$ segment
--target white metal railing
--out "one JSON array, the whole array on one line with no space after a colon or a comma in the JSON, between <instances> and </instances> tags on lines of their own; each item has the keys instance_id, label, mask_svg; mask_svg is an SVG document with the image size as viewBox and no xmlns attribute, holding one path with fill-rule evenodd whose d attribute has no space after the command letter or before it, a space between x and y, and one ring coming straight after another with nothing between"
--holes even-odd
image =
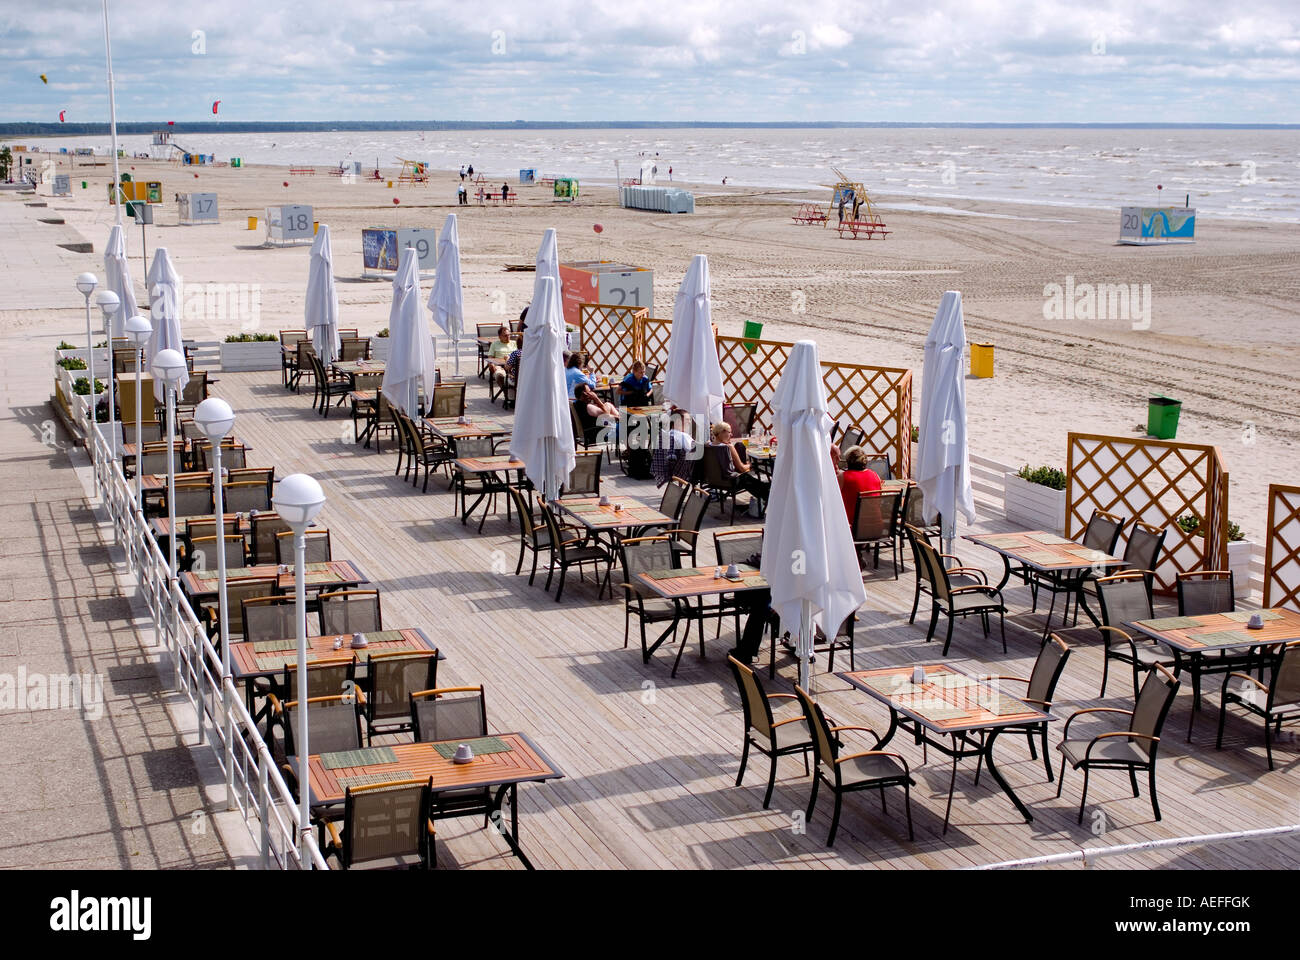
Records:
<instances>
[{"instance_id":1,"label":"white metal railing","mask_svg":"<svg viewBox=\"0 0 1300 960\"><path fill-rule=\"evenodd\" d=\"M127 569L135 577L141 598L148 606L160 646L166 644L174 665L173 685L193 707L197 718L199 743L208 742L228 785L228 808L237 811L258 847L263 867L327 869L309 824L303 833L308 861L304 864L299 845L300 827L297 804L231 677L223 679L221 659L180 586L179 580L170 576L168 562L135 501L134 493L103 435L96 429L86 433L98 492L112 523L116 542L125 549Z\"/></svg>"},{"instance_id":2,"label":"white metal railing","mask_svg":"<svg viewBox=\"0 0 1300 960\"><path fill-rule=\"evenodd\" d=\"M968 453L971 482L973 493L979 505L996 509L999 513L1005 513L1006 474L1015 472L1016 468L1008 464Z\"/></svg>"},{"instance_id":3,"label":"white metal railing","mask_svg":"<svg viewBox=\"0 0 1300 960\"><path fill-rule=\"evenodd\" d=\"M1089 862L1105 858L1161 850L1179 849L1183 847L1278 838L1291 835L1300 835L1300 824L1202 835L1160 839L1106 847L1082 848L1062 853L970 866L966 870L999 870L1056 865L1078 862L1087 868Z\"/></svg>"}]
</instances>

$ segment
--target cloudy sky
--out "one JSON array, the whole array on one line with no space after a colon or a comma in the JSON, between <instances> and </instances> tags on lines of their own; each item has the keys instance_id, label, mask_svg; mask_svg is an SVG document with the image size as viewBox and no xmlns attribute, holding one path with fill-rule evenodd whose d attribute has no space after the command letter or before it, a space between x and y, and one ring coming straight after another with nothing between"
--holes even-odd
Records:
<instances>
[{"instance_id":1,"label":"cloudy sky","mask_svg":"<svg viewBox=\"0 0 1300 960\"><path fill-rule=\"evenodd\" d=\"M1112 0L1087 4L1066 0L798 0L459 0L316 0L185 0L179 3L110 0L119 120L212 120L211 103L220 98L220 119L252 121L358 119L536 120L1296 122L1300 115L1300 7L1292 0L1258 0L1247 5L1206 0ZM0 8L0 121L41 120L107 120L102 13L99 0L5 0Z\"/></svg>"}]
</instances>

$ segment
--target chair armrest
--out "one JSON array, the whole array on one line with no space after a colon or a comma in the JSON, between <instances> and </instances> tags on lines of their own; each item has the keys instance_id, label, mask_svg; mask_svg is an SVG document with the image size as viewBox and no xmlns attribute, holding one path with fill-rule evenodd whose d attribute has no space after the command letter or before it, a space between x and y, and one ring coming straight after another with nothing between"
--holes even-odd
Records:
<instances>
[{"instance_id":1,"label":"chair armrest","mask_svg":"<svg viewBox=\"0 0 1300 960\"><path fill-rule=\"evenodd\" d=\"M863 757L874 756L885 756L892 757L898 760L902 763L905 774L910 775L910 769L905 758L896 752L880 750L869 750L851 754L837 758L834 762L836 766L845 762Z\"/></svg>"},{"instance_id":2,"label":"chair armrest","mask_svg":"<svg viewBox=\"0 0 1300 960\"><path fill-rule=\"evenodd\" d=\"M268 693L267 699L273 713L278 717L282 711L282 706L281 702L275 693Z\"/></svg>"},{"instance_id":3,"label":"chair armrest","mask_svg":"<svg viewBox=\"0 0 1300 960\"><path fill-rule=\"evenodd\" d=\"M978 576L981 580L983 585L987 586L987 573L981 569L961 566L946 569L947 574L952 575L952 574L973 575Z\"/></svg>"},{"instance_id":4,"label":"chair armrest","mask_svg":"<svg viewBox=\"0 0 1300 960\"><path fill-rule=\"evenodd\" d=\"M964 585L966 586L949 587L949 594L979 592L994 596L1001 597L1000 591L993 587L986 585Z\"/></svg>"},{"instance_id":5,"label":"chair armrest","mask_svg":"<svg viewBox=\"0 0 1300 960\"><path fill-rule=\"evenodd\" d=\"M855 730L869 732L874 736L878 736L872 728L858 725L839 725L830 727L831 732L837 732L845 730Z\"/></svg>"},{"instance_id":6,"label":"chair armrest","mask_svg":"<svg viewBox=\"0 0 1300 960\"><path fill-rule=\"evenodd\" d=\"M774 728L793 723L804 721L806 719L801 715L799 716L790 718L773 723L773 728Z\"/></svg>"},{"instance_id":7,"label":"chair armrest","mask_svg":"<svg viewBox=\"0 0 1300 960\"><path fill-rule=\"evenodd\" d=\"M331 845L335 848L341 851L343 846L341 836L334 821L323 821L323 825L329 835Z\"/></svg>"},{"instance_id":8,"label":"chair armrest","mask_svg":"<svg viewBox=\"0 0 1300 960\"><path fill-rule=\"evenodd\" d=\"M1105 707L1095 707L1093 708L1085 708L1077 711L1068 718L1062 732L1062 740L1064 741L1070 725L1074 719L1081 715L1095 713L1114 713L1121 714L1132 717L1133 711L1119 708Z\"/></svg>"},{"instance_id":9,"label":"chair armrest","mask_svg":"<svg viewBox=\"0 0 1300 960\"><path fill-rule=\"evenodd\" d=\"M797 699L796 695L793 694L778 693L774 694L767 694L767 699L773 700L778 699Z\"/></svg>"},{"instance_id":10,"label":"chair armrest","mask_svg":"<svg viewBox=\"0 0 1300 960\"><path fill-rule=\"evenodd\" d=\"M1159 737L1138 733L1131 731L1114 731L1100 734L1093 738L1088 747L1085 753L1085 761L1090 758L1092 749L1102 740L1119 737L1146 740L1156 743L1160 741Z\"/></svg>"},{"instance_id":11,"label":"chair armrest","mask_svg":"<svg viewBox=\"0 0 1300 960\"><path fill-rule=\"evenodd\" d=\"M1238 672L1233 672L1226 675L1224 681L1223 688L1226 689L1230 680L1234 678L1238 678L1249 682L1253 684L1260 690L1265 693L1269 693L1269 687L1257 679L1247 674Z\"/></svg>"},{"instance_id":12,"label":"chair armrest","mask_svg":"<svg viewBox=\"0 0 1300 960\"><path fill-rule=\"evenodd\" d=\"M1019 682L1028 684L1029 680L1026 678L1008 675L996 675L988 679L1003 680Z\"/></svg>"}]
</instances>

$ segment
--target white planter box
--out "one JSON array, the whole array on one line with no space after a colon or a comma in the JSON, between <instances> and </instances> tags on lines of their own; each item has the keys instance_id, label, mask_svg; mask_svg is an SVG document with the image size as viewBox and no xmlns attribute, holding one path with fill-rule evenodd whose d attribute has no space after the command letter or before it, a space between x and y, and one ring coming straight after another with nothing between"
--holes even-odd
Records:
<instances>
[{"instance_id":1,"label":"white planter box","mask_svg":"<svg viewBox=\"0 0 1300 960\"><path fill-rule=\"evenodd\" d=\"M1251 559L1258 545L1250 540L1240 540L1227 543L1228 567L1233 576L1234 596L1238 599L1247 599L1250 595Z\"/></svg>"},{"instance_id":2,"label":"white planter box","mask_svg":"<svg viewBox=\"0 0 1300 960\"><path fill-rule=\"evenodd\" d=\"M372 359L378 361L387 362L390 354L390 345L391 341L389 337L372 337L370 340L370 346Z\"/></svg>"},{"instance_id":3,"label":"white planter box","mask_svg":"<svg viewBox=\"0 0 1300 960\"><path fill-rule=\"evenodd\" d=\"M221 370L228 372L276 370L281 370L281 352L279 340L271 341L220 343Z\"/></svg>"},{"instance_id":4,"label":"white planter box","mask_svg":"<svg viewBox=\"0 0 1300 960\"><path fill-rule=\"evenodd\" d=\"M1012 472L1005 475L1005 511L1007 519L1031 529L1037 529L1064 536L1066 491L1053 489L1037 484L1029 483Z\"/></svg>"},{"instance_id":5,"label":"white planter box","mask_svg":"<svg viewBox=\"0 0 1300 960\"><path fill-rule=\"evenodd\" d=\"M105 347L94 349L94 362L97 375L102 379L104 372L108 370L111 362L109 349ZM89 352L86 348L69 350L55 350L55 361L72 357L88 362Z\"/></svg>"}]
</instances>

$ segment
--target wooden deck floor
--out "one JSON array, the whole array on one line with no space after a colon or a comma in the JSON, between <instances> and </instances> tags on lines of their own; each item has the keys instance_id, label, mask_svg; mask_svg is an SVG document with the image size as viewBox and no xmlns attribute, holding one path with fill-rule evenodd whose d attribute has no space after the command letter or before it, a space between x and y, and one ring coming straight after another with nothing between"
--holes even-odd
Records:
<instances>
[{"instance_id":1,"label":"wooden deck floor","mask_svg":"<svg viewBox=\"0 0 1300 960\"><path fill-rule=\"evenodd\" d=\"M395 456L356 447L345 407L323 420L311 410L310 395L293 395L270 373L220 374L214 392L232 402L252 465L276 465L278 477L302 470L316 476L330 498L320 521L331 530L335 558L355 560L382 589L385 621L428 629L448 658L440 668L440 683L485 683L491 727L526 731L567 773L565 780L521 788L521 841L538 868L738 868L759 866L949 868L1147 840L1296 823L1300 818L1300 754L1294 737L1276 746L1277 771L1266 771L1259 723L1230 717L1222 752L1212 749L1219 699L1213 682L1192 743L1184 743L1191 694L1181 690L1166 727L1159 776L1163 822L1154 823L1147 795L1133 799L1123 774L1096 774L1083 826L1075 822L1082 776L1070 773L1061 800L1020 737L998 744L999 767L1036 817L1026 825L985 773L976 788L970 761L959 767L951 828L940 836L951 766L936 752L923 765L921 750L901 735L893 741L914 770L915 842L908 843L900 796L891 796L887 813L873 795L848 797L835 847L825 847L831 804L824 792L805 834L797 826L811 786L798 759L782 759L771 809L761 810L767 760L752 761L744 786L736 787L742 715L724 654L735 642L727 627L716 641L709 621L706 660L693 639L675 680L668 675L676 648L667 646L643 666L635 640L624 650L622 600L597 600L595 587L571 577L562 602L513 573L519 545L516 530L502 515L489 518L481 535L460 523L441 477L423 494L393 475ZM914 579L909 571L894 581L885 568L870 578L857 632L858 668L938 658L939 644L924 644L924 626L907 624ZM1039 647L1040 616L1030 615L1027 589L1008 587L1008 654L974 622L957 626L951 658L993 673L1027 675ZM1107 867L1292 867L1300 857L1300 843L1289 840L1194 848L1101 861ZM468 818L439 825L438 866L518 868L500 838ZM1095 705L1130 706L1122 671L1112 682L1107 700L1098 700L1101 647L1078 647L1058 687L1058 713ZM838 722L886 726L887 711L825 673L816 680L817 697ZM653 483L629 481L613 468L606 480L609 490L658 501ZM962 559L1000 570L994 554L965 543ZM792 659L780 658L775 690L789 691L796 670ZM491 411L481 382L470 376L470 411ZM704 557L712 557L712 531L725 523L714 507L706 519ZM1001 519L979 530L1010 529Z\"/></svg>"}]
</instances>

